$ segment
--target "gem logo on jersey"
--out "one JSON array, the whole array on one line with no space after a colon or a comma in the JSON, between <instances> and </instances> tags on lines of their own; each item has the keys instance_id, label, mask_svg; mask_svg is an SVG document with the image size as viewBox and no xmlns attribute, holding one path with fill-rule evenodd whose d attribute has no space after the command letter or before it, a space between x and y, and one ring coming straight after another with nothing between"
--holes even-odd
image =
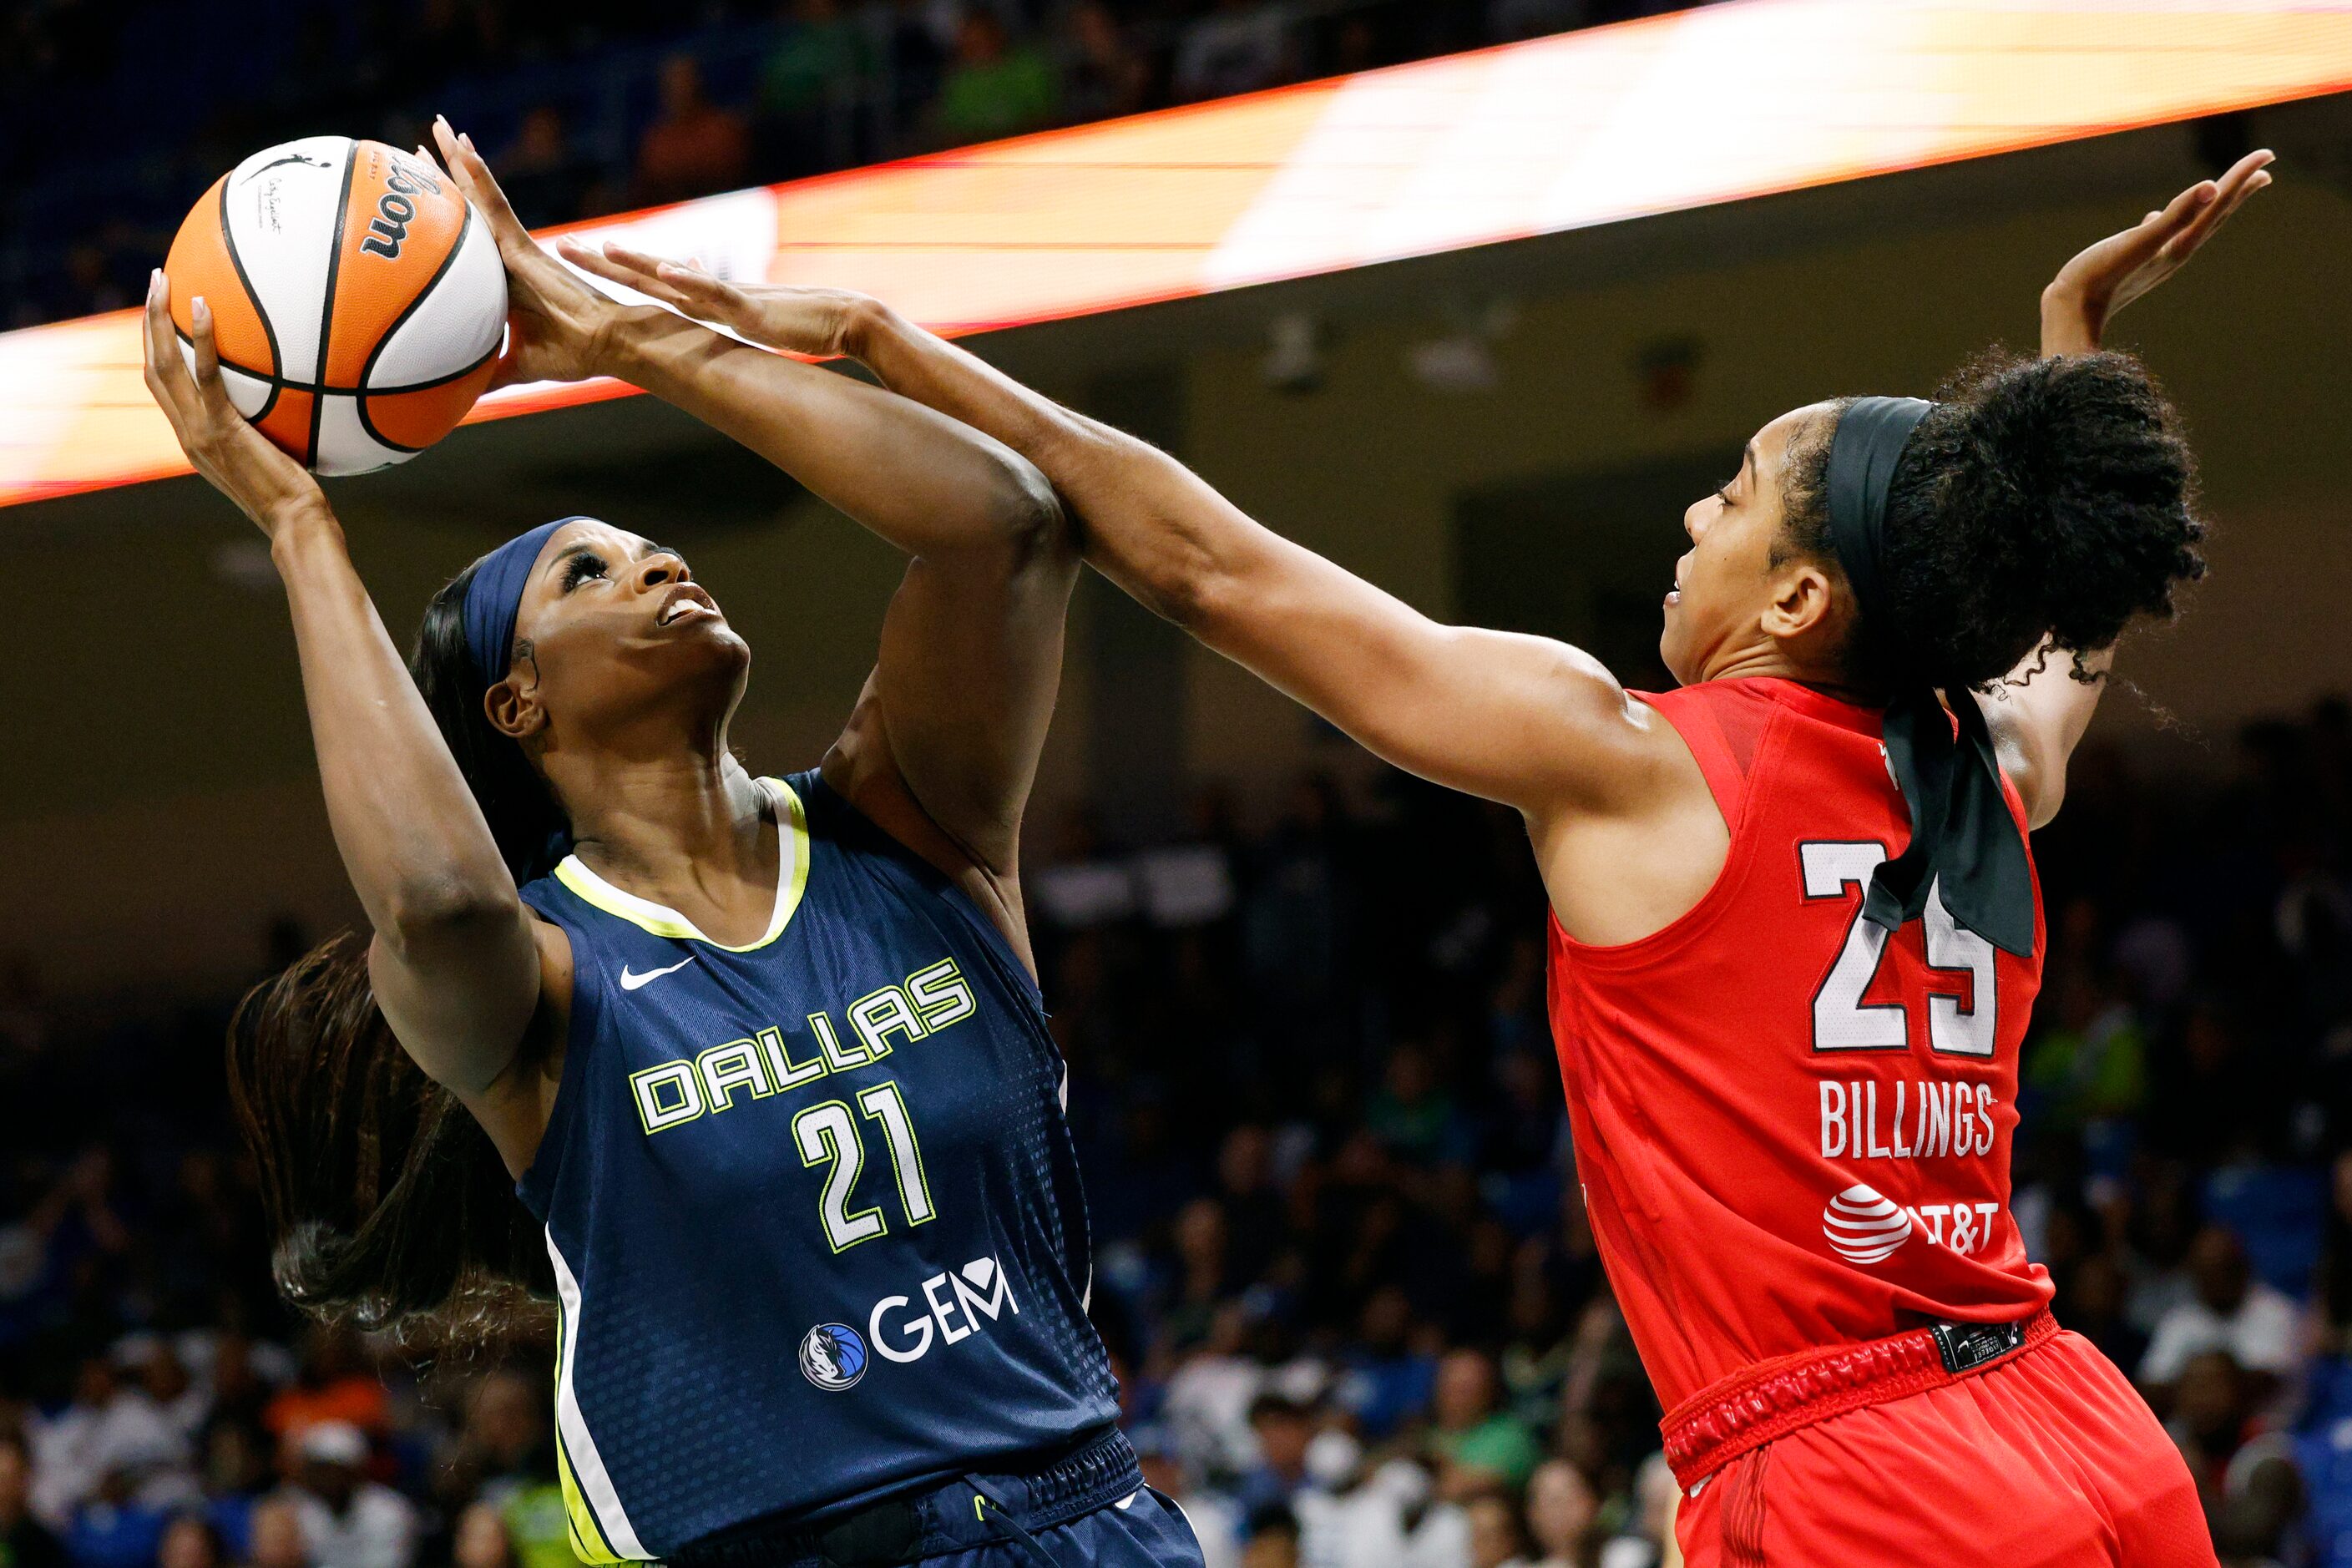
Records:
<instances>
[{"instance_id":1,"label":"gem logo on jersey","mask_svg":"<svg viewBox=\"0 0 2352 1568\"><path fill-rule=\"evenodd\" d=\"M1909 1239L1915 1226L1910 1213L1866 1184L1857 1184L1834 1196L1824 1210L1822 1230L1832 1250L1847 1261L1861 1265L1875 1264L1888 1258Z\"/></svg>"},{"instance_id":2,"label":"gem logo on jersey","mask_svg":"<svg viewBox=\"0 0 2352 1568\"><path fill-rule=\"evenodd\" d=\"M921 1282L922 1304L904 1295L891 1295L877 1302L869 1315L868 1329L876 1350L887 1361L907 1364L922 1359L936 1342L950 1347L994 1323L1005 1310L1018 1317L1022 1310L1013 1292L1011 1279L993 1257L981 1257L950 1272L941 1272Z\"/></svg>"},{"instance_id":3,"label":"gem logo on jersey","mask_svg":"<svg viewBox=\"0 0 2352 1568\"><path fill-rule=\"evenodd\" d=\"M854 1329L840 1323L824 1323L812 1328L801 1342L799 1356L801 1369L811 1383L824 1391L843 1391L854 1385L864 1376L868 1358L865 1342Z\"/></svg>"}]
</instances>

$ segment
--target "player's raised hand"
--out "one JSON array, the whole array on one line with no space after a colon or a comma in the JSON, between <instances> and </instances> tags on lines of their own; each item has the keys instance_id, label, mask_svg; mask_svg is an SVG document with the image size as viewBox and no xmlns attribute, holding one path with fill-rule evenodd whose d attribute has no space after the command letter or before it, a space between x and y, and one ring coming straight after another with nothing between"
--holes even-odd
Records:
<instances>
[{"instance_id":1,"label":"player's raised hand","mask_svg":"<svg viewBox=\"0 0 2352 1568\"><path fill-rule=\"evenodd\" d=\"M490 384L491 387L533 381L572 381L607 373L607 356L619 322L619 307L609 298L584 284L529 235L468 137L457 132L444 118L436 117L433 132L444 165L488 225L507 272L509 305L509 339Z\"/></svg>"},{"instance_id":2,"label":"player's raised hand","mask_svg":"<svg viewBox=\"0 0 2352 1568\"><path fill-rule=\"evenodd\" d=\"M196 469L275 541L280 528L307 515L331 517L324 496L312 474L247 421L233 405L220 374L213 316L201 295L192 301L193 372L184 359L170 312L168 281L159 268L152 273L144 310L144 384L164 413L183 449Z\"/></svg>"},{"instance_id":3,"label":"player's raised hand","mask_svg":"<svg viewBox=\"0 0 2352 1568\"><path fill-rule=\"evenodd\" d=\"M2184 190L2161 210L2149 213L2138 225L2101 240L2070 258L2042 295L2042 352L2045 355L2095 352L2112 315L2158 285L2187 262L2250 195L2272 183L2268 169L2275 155L2262 149L2242 158L2218 181L2203 181Z\"/></svg>"},{"instance_id":4,"label":"player's raised hand","mask_svg":"<svg viewBox=\"0 0 2352 1568\"><path fill-rule=\"evenodd\" d=\"M567 238L558 243L565 258L584 270L632 289L686 315L731 330L750 342L814 359L855 353L854 333L862 308L872 304L868 297L847 290L770 284L740 284L717 278L698 266L665 259L608 241L596 249Z\"/></svg>"}]
</instances>

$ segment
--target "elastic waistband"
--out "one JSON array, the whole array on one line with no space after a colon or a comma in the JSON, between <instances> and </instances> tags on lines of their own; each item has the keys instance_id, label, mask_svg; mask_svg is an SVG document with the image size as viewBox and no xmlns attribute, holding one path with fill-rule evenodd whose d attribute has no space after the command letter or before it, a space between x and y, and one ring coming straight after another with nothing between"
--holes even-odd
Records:
<instances>
[{"instance_id":1,"label":"elastic waistband","mask_svg":"<svg viewBox=\"0 0 2352 1568\"><path fill-rule=\"evenodd\" d=\"M1051 1530L1131 1495L1144 1486L1139 1458L1123 1432L1112 1426L1043 1468L999 1474L983 1472L880 1501L821 1524L761 1520L690 1543L667 1556L671 1568L894 1568L940 1553L1005 1539L1000 1521L1008 1517L1030 1533Z\"/></svg>"},{"instance_id":2,"label":"elastic waistband","mask_svg":"<svg viewBox=\"0 0 2352 1568\"><path fill-rule=\"evenodd\" d=\"M2059 1331L2048 1309L2012 1324L1937 1323L1882 1339L1775 1357L1717 1381L1678 1405L1661 1423L1665 1458L1686 1494L1719 1468L1767 1443L1832 1416L1891 1401L1972 1376L2047 1340Z\"/></svg>"}]
</instances>

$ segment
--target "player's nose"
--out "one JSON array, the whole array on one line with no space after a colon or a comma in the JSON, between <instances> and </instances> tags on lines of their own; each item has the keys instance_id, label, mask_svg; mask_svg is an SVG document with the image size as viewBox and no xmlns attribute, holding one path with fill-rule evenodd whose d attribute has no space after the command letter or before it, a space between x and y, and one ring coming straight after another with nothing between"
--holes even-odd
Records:
<instances>
[{"instance_id":1,"label":"player's nose","mask_svg":"<svg viewBox=\"0 0 2352 1568\"><path fill-rule=\"evenodd\" d=\"M658 551L646 556L636 564L636 587L641 593L675 584L692 581L692 574L683 558L669 551Z\"/></svg>"}]
</instances>

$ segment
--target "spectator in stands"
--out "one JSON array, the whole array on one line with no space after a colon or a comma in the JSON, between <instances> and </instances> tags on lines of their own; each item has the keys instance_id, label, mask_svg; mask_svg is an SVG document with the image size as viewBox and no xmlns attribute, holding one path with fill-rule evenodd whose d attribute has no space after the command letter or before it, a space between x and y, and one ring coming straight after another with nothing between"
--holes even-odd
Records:
<instances>
[{"instance_id":1,"label":"spectator in stands","mask_svg":"<svg viewBox=\"0 0 2352 1568\"><path fill-rule=\"evenodd\" d=\"M540 104L525 112L516 135L497 161L499 183L524 224L536 226L572 220L582 216L583 199L593 176L572 148L562 113L552 104Z\"/></svg>"},{"instance_id":2,"label":"spectator in stands","mask_svg":"<svg viewBox=\"0 0 2352 1568\"><path fill-rule=\"evenodd\" d=\"M499 1510L485 1500L469 1504L460 1514L454 1532L451 1555L454 1568L520 1568L523 1562L519 1556ZM568 1558L571 1552L567 1542L563 1547Z\"/></svg>"},{"instance_id":3,"label":"spectator in stands","mask_svg":"<svg viewBox=\"0 0 2352 1568\"><path fill-rule=\"evenodd\" d=\"M1288 1241L1288 1217L1284 1198L1273 1181L1273 1137L1262 1124L1244 1123L1232 1129L1220 1146L1216 1163L1217 1204L1222 1216L1225 1240L1224 1273L1234 1281L1247 1283L1264 1280Z\"/></svg>"},{"instance_id":4,"label":"spectator in stands","mask_svg":"<svg viewBox=\"0 0 2352 1568\"><path fill-rule=\"evenodd\" d=\"M549 1377L530 1377L513 1368L501 1368L482 1378L469 1392L466 1426L446 1472L456 1484L495 1510L517 1556L525 1568L567 1568L573 1562L545 1396Z\"/></svg>"},{"instance_id":5,"label":"spectator in stands","mask_svg":"<svg viewBox=\"0 0 2352 1568\"><path fill-rule=\"evenodd\" d=\"M201 1512L184 1512L173 1518L164 1531L156 1554L156 1568L229 1568L230 1558L223 1533Z\"/></svg>"},{"instance_id":6,"label":"spectator in stands","mask_svg":"<svg viewBox=\"0 0 2352 1568\"><path fill-rule=\"evenodd\" d=\"M2191 1359L2210 1352L2225 1350L2243 1370L2256 1393L2255 1405L2263 1405L2298 1364L2301 1340L2299 1313L2293 1301L2273 1288L2252 1278L2242 1245L2232 1232L2210 1224L2198 1233L2187 1260L2194 1295L2168 1310L2157 1325L2137 1376L2161 1413Z\"/></svg>"},{"instance_id":7,"label":"spectator in stands","mask_svg":"<svg viewBox=\"0 0 2352 1568\"><path fill-rule=\"evenodd\" d=\"M1341 1403L1353 1413L1359 1432L1369 1442L1380 1443L1426 1408L1436 1374L1436 1360L1414 1342L1416 1332L1410 1298L1401 1287L1391 1284L1380 1288L1365 1302L1338 1394Z\"/></svg>"},{"instance_id":8,"label":"spectator in stands","mask_svg":"<svg viewBox=\"0 0 2352 1568\"><path fill-rule=\"evenodd\" d=\"M2168 1426L2198 1483L2218 1553L2226 1561L2276 1558L2282 1551L2286 1531L2304 1508L2303 1486L2291 1444L2284 1434L2262 1430L2256 1422L2253 1386L2227 1349L2211 1349L2190 1355L2179 1378L2174 1414Z\"/></svg>"},{"instance_id":9,"label":"spectator in stands","mask_svg":"<svg viewBox=\"0 0 2352 1568\"><path fill-rule=\"evenodd\" d=\"M1589 1482L1576 1467L1563 1458L1547 1458L1530 1475L1526 1492L1527 1524L1536 1550L1541 1553L1531 1568L1588 1568L1599 1507Z\"/></svg>"},{"instance_id":10,"label":"spectator in stands","mask_svg":"<svg viewBox=\"0 0 2352 1568\"><path fill-rule=\"evenodd\" d=\"M1235 1504L1250 1518L1273 1506L1289 1509L1294 1497L1308 1484L1307 1451L1316 1430L1312 1410L1280 1393L1261 1394L1251 1403L1247 1421L1255 1444L1256 1462L1241 1476L1232 1489Z\"/></svg>"},{"instance_id":11,"label":"spectator in stands","mask_svg":"<svg viewBox=\"0 0 2352 1568\"><path fill-rule=\"evenodd\" d=\"M29 1430L36 1464L34 1509L52 1521L74 1518L83 1504L103 1498L107 1511L92 1517L89 1529L109 1532L117 1515L134 1503L156 1507L186 1500L192 1489L186 1468L191 1458L187 1443L140 1387L126 1384L111 1357L93 1354L80 1363L73 1401L55 1417L34 1422ZM161 1535L161 1515L154 1521L155 1535Z\"/></svg>"},{"instance_id":12,"label":"spectator in stands","mask_svg":"<svg viewBox=\"0 0 2352 1568\"><path fill-rule=\"evenodd\" d=\"M1451 1351L1438 1363L1433 1387L1431 1450L1440 1462L1439 1491L1455 1502L1498 1487L1515 1491L1526 1484L1543 1455L1534 1435L1515 1416L1497 1407L1497 1378L1493 1361L1481 1350L1464 1348Z\"/></svg>"},{"instance_id":13,"label":"spectator in stands","mask_svg":"<svg viewBox=\"0 0 2352 1568\"><path fill-rule=\"evenodd\" d=\"M1507 1496L1490 1491L1474 1499L1464 1507L1468 1529L1467 1568L1526 1568L1524 1554L1527 1542L1519 1514Z\"/></svg>"},{"instance_id":14,"label":"spectator in stands","mask_svg":"<svg viewBox=\"0 0 2352 1568\"><path fill-rule=\"evenodd\" d=\"M1462 1162L1469 1157L1472 1131L1439 1079L1428 1049L1417 1042L1403 1042L1391 1049L1382 1089L1365 1110L1367 1128L1400 1158L1417 1164Z\"/></svg>"},{"instance_id":15,"label":"spectator in stands","mask_svg":"<svg viewBox=\"0 0 2352 1568\"><path fill-rule=\"evenodd\" d=\"M849 121L872 89L877 62L868 31L845 14L840 0L792 0L777 44L761 68L751 129L759 177L770 180L793 178L838 165L849 156L854 132Z\"/></svg>"},{"instance_id":16,"label":"spectator in stands","mask_svg":"<svg viewBox=\"0 0 2352 1568\"><path fill-rule=\"evenodd\" d=\"M320 1421L302 1429L293 1439L299 1459L298 1480L287 1495L296 1510L313 1568L409 1568L415 1558L421 1522L415 1506L397 1491L366 1476L370 1443L359 1427L345 1421Z\"/></svg>"},{"instance_id":17,"label":"spectator in stands","mask_svg":"<svg viewBox=\"0 0 2352 1568\"><path fill-rule=\"evenodd\" d=\"M1265 1509L1251 1516L1246 1525L1240 1561L1243 1568L1297 1568L1301 1562L1299 1523L1287 1509L1277 1505Z\"/></svg>"},{"instance_id":18,"label":"spectator in stands","mask_svg":"<svg viewBox=\"0 0 2352 1568\"><path fill-rule=\"evenodd\" d=\"M2090 1340L2120 1369L2140 1367L2148 1345L2148 1336L2136 1328L2126 1316L2126 1285L2122 1268L2108 1252L2097 1251L2087 1254L2064 1276L2054 1309L2063 1324Z\"/></svg>"},{"instance_id":19,"label":"spectator in stands","mask_svg":"<svg viewBox=\"0 0 2352 1568\"><path fill-rule=\"evenodd\" d=\"M194 1383L172 1342L163 1336L151 1334L129 1337L116 1346L115 1358L138 1379L140 1390L178 1440L183 1453L193 1457L197 1438L211 1415L210 1393Z\"/></svg>"},{"instance_id":20,"label":"spectator in stands","mask_svg":"<svg viewBox=\"0 0 2352 1568\"><path fill-rule=\"evenodd\" d=\"M253 1515L273 1483L268 1440L257 1418L216 1414L203 1436L203 1489L208 1502L205 1515L235 1550L242 1551L253 1540Z\"/></svg>"},{"instance_id":21,"label":"spectator in stands","mask_svg":"<svg viewBox=\"0 0 2352 1568\"><path fill-rule=\"evenodd\" d=\"M960 25L955 56L945 75L932 113L936 142L944 146L999 139L1040 128L1054 121L1060 106L1060 87L1052 61L1035 46L1010 41L1003 20L985 7L969 10Z\"/></svg>"},{"instance_id":22,"label":"spectator in stands","mask_svg":"<svg viewBox=\"0 0 2352 1568\"><path fill-rule=\"evenodd\" d=\"M100 1477L94 1492L76 1507L62 1537L68 1553L79 1568L144 1568L153 1562L172 1515L166 1508L142 1500L139 1494L153 1466L129 1460L109 1464Z\"/></svg>"},{"instance_id":23,"label":"spectator in stands","mask_svg":"<svg viewBox=\"0 0 2352 1568\"><path fill-rule=\"evenodd\" d=\"M346 1423L369 1435L380 1434L387 1425L386 1394L381 1381L366 1364L358 1335L342 1325L313 1322L306 1331L297 1380L273 1396L263 1413L268 1431L281 1437L320 1422Z\"/></svg>"},{"instance_id":24,"label":"spectator in stands","mask_svg":"<svg viewBox=\"0 0 2352 1568\"><path fill-rule=\"evenodd\" d=\"M1292 19L1287 5L1257 4L1250 0L1217 0L1211 13L1192 23L1181 36L1176 51L1173 82L1176 96L1182 100L1196 100L1257 90L1286 79L1292 71L1290 32Z\"/></svg>"},{"instance_id":25,"label":"spectator in stands","mask_svg":"<svg viewBox=\"0 0 2352 1568\"><path fill-rule=\"evenodd\" d=\"M659 80L661 112L639 142L635 171L635 199L650 205L737 187L746 183L750 163L749 131L741 116L710 103L704 95L700 68L692 55L680 52L662 63Z\"/></svg>"},{"instance_id":26,"label":"spectator in stands","mask_svg":"<svg viewBox=\"0 0 2352 1568\"><path fill-rule=\"evenodd\" d=\"M1069 60L1063 77L1062 110L1065 121L1076 123L1129 115L1147 107L1151 83L1151 66L1103 0L1082 0L1068 12L1066 23L1066 52Z\"/></svg>"},{"instance_id":27,"label":"spectator in stands","mask_svg":"<svg viewBox=\"0 0 2352 1568\"><path fill-rule=\"evenodd\" d=\"M11 1431L0 1430L0 1562L11 1568L66 1568L69 1561L60 1542L31 1511L33 1460L23 1438Z\"/></svg>"},{"instance_id":28,"label":"spectator in stands","mask_svg":"<svg viewBox=\"0 0 2352 1568\"><path fill-rule=\"evenodd\" d=\"M243 1331L225 1328L208 1336L209 1364L205 1369L212 1422L231 1422L267 1430L266 1414L276 1396L276 1383L293 1368L292 1359L281 1345L260 1346Z\"/></svg>"},{"instance_id":29,"label":"spectator in stands","mask_svg":"<svg viewBox=\"0 0 2352 1568\"><path fill-rule=\"evenodd\" d=\"M311 1558L299 1508L292 1497L279 1496L264 1500L253 1510L247 1557L248 1568L310 1568Z\"/></svg>"}]
</instances>

